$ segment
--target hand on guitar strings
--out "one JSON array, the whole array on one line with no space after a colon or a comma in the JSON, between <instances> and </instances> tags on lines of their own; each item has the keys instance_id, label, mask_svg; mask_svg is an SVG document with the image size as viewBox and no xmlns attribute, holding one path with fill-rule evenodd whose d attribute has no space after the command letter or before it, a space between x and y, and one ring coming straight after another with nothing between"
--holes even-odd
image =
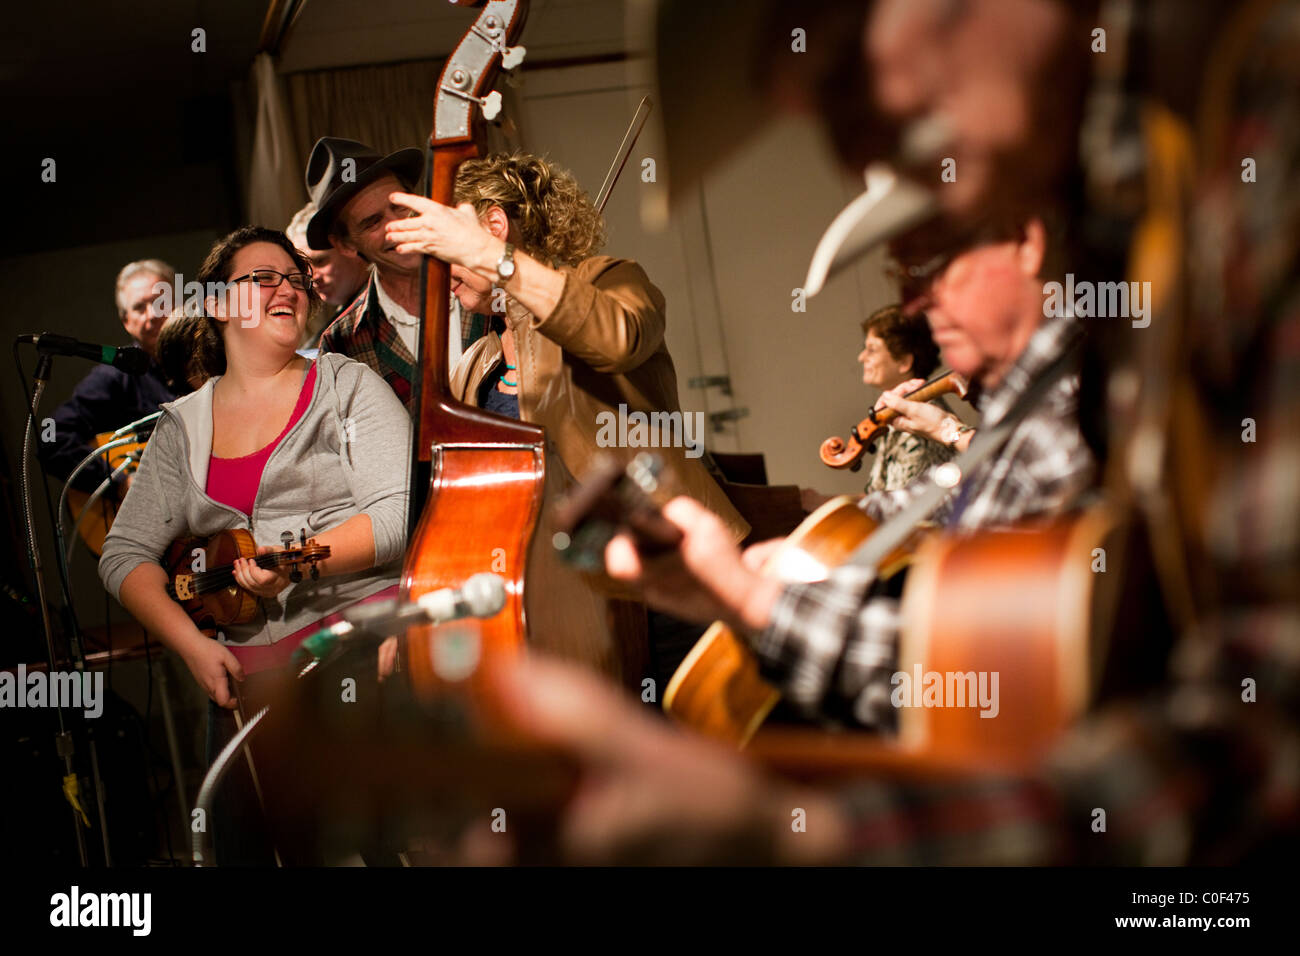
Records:
<instances>
[{"instance_id":1,"label":"hand on guitar strings","mask_svg":"<svg viewBox=\"0 0 1300 956\"><path fill-rule=\"evenodd\" d=\"M556 821L556 841L564 862L584 864L812 863L830 861L844 844L846 827L831 798L767 777L731 748L705 738L689 735L652 716L593 673L568 663L529 653L504 662L491 676L507 719L538 742L559 748L577 760L578 786ZM790 822L793 808L803 808L809 822L806 832L794 833Z\"/></svg>"},{"instance_id":2,"label":"hand on guitar strings","mask_svg":"<svg viewBox=\"0 0 1300 956\"><path fill-rule=\"evenodd\" d=\"M683 619L705 624L720 618L739 630L763 630L767 625L771 609L781 588L780 582L764 575L744 560L728 529L718 517L689 496L679 496L666 504L661 513L682 531L682 541L675 551L652 558L643 557L628 534L617 534L605 548L606 570L613 578L638 584L650 606Z\"/></svg>"},{"instance_id":3,"label":"hand on guitar strings","mask_svg":"<svg viewBox=\"0 0 1300 956\"><path fill-rule=\"evenodd\" d=\"M272 599L290 584L289 570L287 568L265 569L258 566L253 558L237 558L232 564L232 572L237 584L242 588L259 597ZM258 556L277 550L268 546L260 546L257 550Z\"/></svg>"}]
</instances>

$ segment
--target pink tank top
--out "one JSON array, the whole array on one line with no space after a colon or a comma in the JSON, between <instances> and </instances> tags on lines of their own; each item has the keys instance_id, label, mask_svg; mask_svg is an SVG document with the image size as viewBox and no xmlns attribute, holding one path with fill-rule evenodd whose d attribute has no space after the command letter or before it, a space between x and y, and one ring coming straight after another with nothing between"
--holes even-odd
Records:
<instances>
[{"instance_id":1,"label":"pink tank top","mask_svg":"<svg viewBox=\"0 0 1300 956\"><path fill-rule=\"evenodd\" d=\"M317 366L313 363L305 379L291 417L282 432L272 442L250 455L237 458L221 458L213 455L210 459L205 492L214 500L251 516L261 478L270 455L288 432L306 412L312 398Z\"/></svg>"}]
</instances>

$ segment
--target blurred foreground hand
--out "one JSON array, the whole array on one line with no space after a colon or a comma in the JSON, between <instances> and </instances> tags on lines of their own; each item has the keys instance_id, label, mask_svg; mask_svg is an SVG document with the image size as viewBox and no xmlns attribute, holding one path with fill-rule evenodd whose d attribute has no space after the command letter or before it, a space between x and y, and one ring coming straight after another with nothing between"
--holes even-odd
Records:
<instances>
[{"instance_id":1,"label":"blurred foreground hand","mask_svg":"<svg viewBox=\"0 0 1300 956\"><path fill-rule=\"evenodd\" d=\"M686 733L652 714L597 675L567 663L530 655L507 662L493 675L507 718L540 742L568 752L579 764L577 790L556 823L555 843L561 862L584 864L793 864L834 862L845 850L846 826L831 797L771 778L726 746ZM490 855L470 862L502 862L495 847ZM468 840L464 847L474 857L473 847L485 839Z\"/></svg>"}]
</instances>

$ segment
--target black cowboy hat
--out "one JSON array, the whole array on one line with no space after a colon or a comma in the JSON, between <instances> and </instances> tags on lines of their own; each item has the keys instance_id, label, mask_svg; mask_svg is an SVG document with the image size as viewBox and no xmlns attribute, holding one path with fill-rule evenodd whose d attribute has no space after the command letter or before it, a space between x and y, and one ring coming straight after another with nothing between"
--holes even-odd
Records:
<instances>
[{"instance_id":1,"label":"black cowboy hat","mask_svg":"<svg viewBox=\"0 0 1300 956\"><path fill-rule=\"evenodd\" d=\"M306 170L306 187L317 210L307 224L306 233L308 245L314 249L330 249L329 231L334 218L344 205L364 187L387 173L395 175L407 190L413 188L423 175L425 157L419 148L403 148L384 157L364 144L353 140L323 136L314 146Z\"/></svg>"}]
</instances>

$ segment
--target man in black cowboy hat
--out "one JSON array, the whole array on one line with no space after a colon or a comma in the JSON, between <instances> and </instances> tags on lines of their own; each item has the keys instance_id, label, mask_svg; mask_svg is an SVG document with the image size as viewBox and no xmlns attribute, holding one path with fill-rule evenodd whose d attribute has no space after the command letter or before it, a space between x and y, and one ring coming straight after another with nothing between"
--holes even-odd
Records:
<instances>
[{"instance_id":1,"label":"man in black cowboy hat","mask_svg":"<svg viewBox=\"0 0 1300 956\"><path fill-rule=\"evenodd\" d=\"M390 202L390 193L412 191L422 176L423 156L417 148L405 148L384 156L358 141L324 136L316 143L306 170L306 186L317 210L305 227L308 245L314 249L333 249L371 265L369 281L360 295L324 332L320 341L321 352L340 352L368 365L388 382L410 412L415 407L412 387L417 359L420 322L419 253L400 254L384 235L388 222L409 215L406 209ZM452 362L474 336L464 323L453 321L450 331Z\"/></svg>"}]
</instances>

